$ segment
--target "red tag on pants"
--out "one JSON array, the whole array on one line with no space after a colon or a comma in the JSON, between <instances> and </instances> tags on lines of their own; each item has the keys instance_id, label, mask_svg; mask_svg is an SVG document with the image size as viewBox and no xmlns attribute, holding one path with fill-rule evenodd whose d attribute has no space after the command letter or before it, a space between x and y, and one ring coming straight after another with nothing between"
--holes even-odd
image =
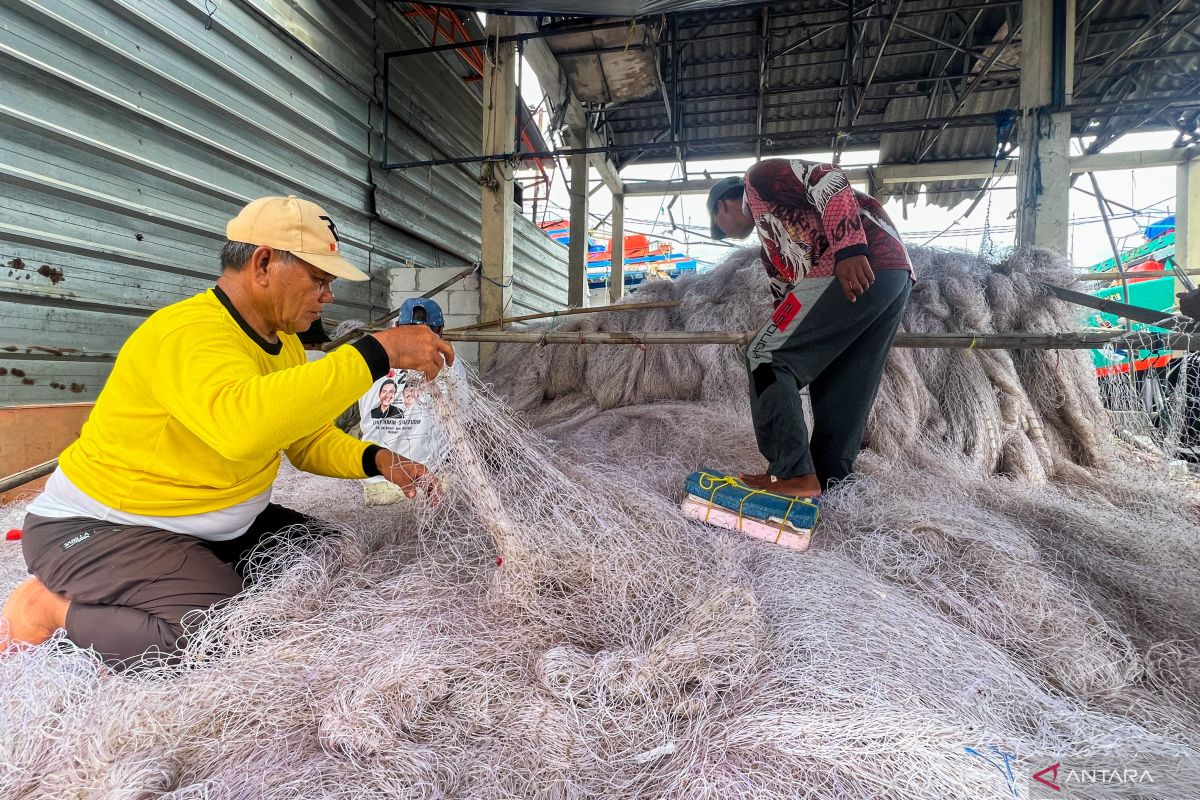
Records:
<instances>
[{"instance_id":1,"label":"red tag on pants","mask_svg":"<svg viewBox=\"0 0 1200 800\"><path fill-rule=\"evenodd\" d=\"M793 293L789 292L782 300L772 316L772 321L779 330L785 331L798 314L802 308L802 304L796 299Z\"/></svg>"}]
</instances>

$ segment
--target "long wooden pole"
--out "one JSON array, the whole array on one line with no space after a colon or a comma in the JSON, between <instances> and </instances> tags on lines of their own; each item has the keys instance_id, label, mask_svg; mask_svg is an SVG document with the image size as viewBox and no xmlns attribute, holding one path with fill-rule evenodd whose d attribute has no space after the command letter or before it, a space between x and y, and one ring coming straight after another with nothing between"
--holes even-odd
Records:
<instances>
[{"instance_id":1,"label":"long wooden pole","mask_svg":"<svg viewBox=\"0 0 1200 800\"><path fill-rule=\"evenodd\" d=\"M660 301L656 302L617 304L593 307L572 308L505 318L501 319L478 323L449 330L443 333L451 333L464 332L496 327L503 325L566 316L606 312L613 311L643 310L669 308L678 307L682 301Z\"/></svg>"},{"instance_id":2,"label":"long wooden pole","mask_svg":"<svg viewBox=\"0 0 1200 800\"><path fill-rule=\"evenodd\" d=\"M898 333L894 346L909 348L996 349L1096 349L1112 344L1127 349L1144 349L1188 351L1200 351L1200 337L1178 332L1163 334L1127 334L1123 331L1079 331L1050 334L983 333ZM501 331L447 331L442 336L450 342L479 342L543 344L684 345L717 344L747 346L756 332L698 331L611 332ZM55 470L58 460L51 460L0 480L0 493L24 484ZM63 360L94 360L96 356L109 357L113 355L76 351L54 354ZM8 349L0 345L0 351Z\"/></svg>"},{"instance_id":3,"label":"long wooden pole","mask_svg":"<svg viewBox=\"0 0 1200 800\"><path fill-rule=\"evenodd\" d=\"M1165 349L1185 351L1200 351L1200 335L1194 336L1184 333L1127 335L1125 331L1076 331L1050 334L993 333L899 333L894 342L896 347L915 348L985 349L1097 349L1113 343L1118 346L1139 349ZM503 343L611 345L694 345L715 344L747 346L756 332L706 331L591 332L528 331L466 331L442 334L450 342L466 342L481 341ZM1128 336L1128 342L1113 341Z\"/></svg>"},{"instance_id":4,"label":"long wooden pole","mask_svg":"<svg viewBox=\"0 0 1200 800\"><path fill-rule=\"evenodd\" d=\"M1200 331L1190 333L1183 331L1155 334L1136 332L1129 334L1122 330L1094 329L1047 334L1029 334L1008 332L990 333L898 333L894 346L912 348L987 349L1098 349L1110 344L1123 348L1189 351L1200 351ZM451 342L478 342L552 344L696 345L713 344L747 345L756 332L716 331L581 332L543 331L476 331L445 331L442 337ZM37 358L58 361L105 361L115 359L115 354L92 351L73 350L53 353L39 353ZM27 346L17 347L0 345L0 358L32 359Z\"/></svg>"},{"instance_id":5,"label":"long wooden pole","mask_svg":"<svg viewBox=\"0 0 1200 800\"><path fill-rule=\"evenodd\" d=\"M57 459L52 459L48 461L6 477L0 480L0 493L16 488L53 472L57 465Z\"/></svg>"}]
</instances>

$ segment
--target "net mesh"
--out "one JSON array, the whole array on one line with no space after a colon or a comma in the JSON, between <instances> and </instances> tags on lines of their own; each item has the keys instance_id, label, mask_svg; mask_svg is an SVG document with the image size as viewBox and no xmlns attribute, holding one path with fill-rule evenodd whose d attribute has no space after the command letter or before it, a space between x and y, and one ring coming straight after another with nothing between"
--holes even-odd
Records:
<instances>
[{"instance_id":1,"label":"net mesh","mask_svg":"<svg viewBox=\"0 0 1200 800\"><path fill-rule=\"evenodd\" d=\"M266 545L252 566L253 586L238 598L192 620L182 667L151 664L117 675L61 639L0 660L0 794L25 798L436 798L995 798L1025 796L1031 773L1055 762L1096 770L1135 766L1153 773L1155 797L1192 797L1200 780L1200 516L1193 478L1162 469L1169 459L1116 438L1086 355L1065 351L895 350L888 366L856 478L827 495L812 551L800 555L688 521L678 511L684 476L698 467L761 469L749 421L744 369L736 347L501 346L487 385L474 383L468 412L457 412L460 387L445 377L426 387L450 438L443 499L364 508L357 485L284 470L274 500L330 520L336 532L293 530ZM1073 309L1047 297L1035 281L1068 282L1069 268L1046 252L1016 254L998 265L961 253L914 250L922 283L905 316L907 331L1066 331L1078 325ZM711 274L644 287L633 300L681 299L680 307L564 320L554 330L740 330L767 316L771 298L753 252L738 252ZM1132 797L1142 790L1095 784L1073 788L1077 797ZM996 765L1012 754L1013 776Z\"/></svg>"}]
</instances>

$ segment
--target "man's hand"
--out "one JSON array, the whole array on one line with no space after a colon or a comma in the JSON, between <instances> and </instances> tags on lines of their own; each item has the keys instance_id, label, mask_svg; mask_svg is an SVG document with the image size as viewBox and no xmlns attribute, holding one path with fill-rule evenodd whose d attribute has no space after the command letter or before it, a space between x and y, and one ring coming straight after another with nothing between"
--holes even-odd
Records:
<instances>
[{"instance_id":1,"label":"man's hand","mask_svg":"<svg viewBox=\"0 0 1200 800\"><path fill-rule=\"evenodd\" d=\"M396 326L373 334L374 338L382 344L387 352L390 366L396 369L407 369L421 371L428 380L433 380L443 367L454 363L455 355L452 347L425 325L416 324Z\"/></svg>"},{"instance_id":2,"label":"man's hand","mask_svg":"<svg viewBox=\"0 0 1200 800\"><path fill-rule=\"evenodd\" d=\"M398 486L409 499L416 498L418 482L427 474L427 469L422 464L403 457L386 449L382 449L375 455L375 463L381 476Z\"/></svg>"},{"instance_id":3,"label":"man's hand","mask_svg":"<svg viewBox=\"0 0 1200 800\"><path fill-rule=\"evenodd\" d=\"M852 303L869 288L875 279L875 275L867 257L859 255L836 262L834 273L839 281L848 300Z\"/></svg>"},{"instance_id":4,"label":"man's hand","mask_svg":"<svg viewBox=\"0 0 1200 800\"><path fill-rule=\"evenodd\" d=\"M1181 313L1195 320L1200 320L1200 288L1186 293L1179 293L1177 296Z\"/></svg>"}]
</instances>

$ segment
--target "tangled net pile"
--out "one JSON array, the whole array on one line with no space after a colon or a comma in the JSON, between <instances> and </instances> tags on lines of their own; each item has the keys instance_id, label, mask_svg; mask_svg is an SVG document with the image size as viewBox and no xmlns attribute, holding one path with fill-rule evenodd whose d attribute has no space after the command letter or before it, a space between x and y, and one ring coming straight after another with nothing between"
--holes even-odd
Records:
<instances>
[{"instance_id":1,"label":"tangled net pile","mask_svg":"<svg viewBox=\"0 0 1200 800\"><path fill-rule=\"evenodd\" d=\"M182 669L155 665L115 676L62 640L0 659L0 798L78 798L905 798L1024 798L1029 774L1056 761L1082 769L1149 769L1155 797L1194 797L1200 778L1200 513L1191 482L1166 478L1114 442L1086 362L1069 352L894 350L857 477L826 496L823 521L807 554L781 550L684 520L677 511L684 476L697 467L760 468L751 432L740 355L729 347L502 346L489 380L524 416L476 385L467 417L445 415L453 450L439 470L450 479L444 501L362 509L356 484L287 473L275 500L333 521L339 532L293 531L260 555L250 591L196 621ZM914 251L922 283L904 319L908 331L1064 330L1077 324L1070 309L1045 297L1033 280L1068 281L1067 269L1043 253L1022 254L994 267L960 253ZM740 252L710 274L644 287L634 300L680 298L679 308L615 313L554 325L558 329L742 330L767 316L770 298L753 253ZM1072 797L1135 797L1145 786L1074 786ZM430 400L449 410L460 387L438 381ZM1010 781L998 753L1017 756Z\"/></svg>"}]
</instances>

